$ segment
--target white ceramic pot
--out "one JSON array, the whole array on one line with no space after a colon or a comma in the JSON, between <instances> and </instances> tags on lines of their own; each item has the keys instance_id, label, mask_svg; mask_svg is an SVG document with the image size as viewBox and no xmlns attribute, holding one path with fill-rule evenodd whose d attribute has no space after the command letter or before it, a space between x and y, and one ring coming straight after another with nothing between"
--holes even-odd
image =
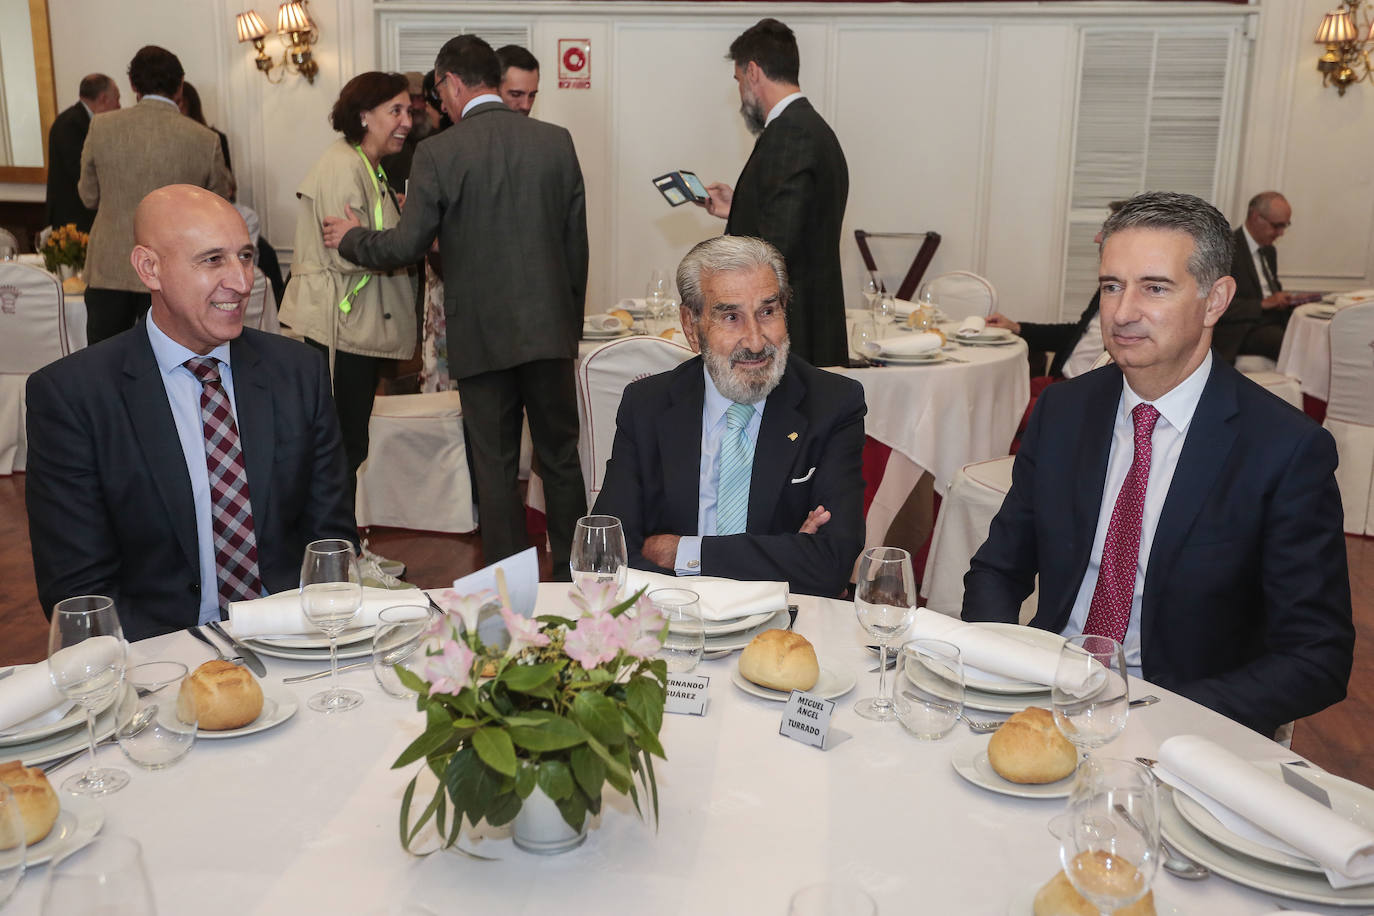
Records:
<instances>
[{"instance_id":1,"label":"white ceramic pot","mask_svg":"<svg viewBox=\"0 0 1374 916\"><path fill-rule=\"evenodd\" d=\"M586 839L590 814L584 821L581 831L574 831L563 818L556 805L537 785L531 794L523 803L513 823L513 839L516 846L524 851L541 855L553 855L569 851L581 845Z\"/></svg>"}]
</instances>

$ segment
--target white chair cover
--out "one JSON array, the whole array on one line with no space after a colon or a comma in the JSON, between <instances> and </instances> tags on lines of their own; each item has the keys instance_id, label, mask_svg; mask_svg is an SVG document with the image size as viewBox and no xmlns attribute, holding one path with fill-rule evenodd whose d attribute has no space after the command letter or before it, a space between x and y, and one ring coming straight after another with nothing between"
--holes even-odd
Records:
<instances>
[{"instance_id":1,"label":"white chair cover","mask_svg":"<svg viewBox=\"0 0 1374 916\"><path fill-rule=\"evenodd\" d=\"M960 321L972 315L986 316L996 311L997 294L994 286L985 278L968 271L958 270L940 274L925 284L934 292L937 304L949 320Z\"/></svg>"},{"instance_id":2,"label":"white chair cover","mask_svg":"<svg viewBox=\"0 0 1374 916\"><path fill-rule=\"evenodd\" d=\"M1272 372L1276 370L1277 364L1275 360L1264 356L1250 354L1238 356L1234 365L1236 369L1244 374L1263 372Z\"/></svg>"},{"instance_id":3,"label":"white chair cover","mask_svg":"<svg viewBox=\"0 0 1374 916\"><path fill-rule=\"evenodd\" d=\"M933 534L921 590L928 608L955 617L960 617L963 598L963 578L969 569L972 556L986 540L991 523L1011 486L1014 455L965 465L956 476L941 505ZM1038 602L1038 591L1033 593L1022 603L1020 622L1025 623L1034 615Z\"/></svg>"},{"instance_id":4,"label":"white chair cover","mask_svg":"<svg viewBox=\"0 0 1374 916\"><path fill-rule=\"evenodd\" d=\"M69 353L62 290L59 280L42 269L18 263L0 263L0 475L23 470L26 462L26 419L25 386L29 374Z\"/></svg>"},{"instance_id":5,"label":"white chair cover","mask_svg":"<svg viewBox=\"0 0 1374 916\"><path fill-rule=\"evenodd\" d=\"M612 340L587 354L578 367L577 380L579 407L583 421L579 449L589 505L593 504L602 487L606 463L610 457L616 426L616 416L624 389L632 381L672 369L695 354L687 346L654 336L636 336Z\"/></svg>"},{"instance_id":6,"label":"white chair cover","mask_svg":"<svg viewBox=\"0 0 1374 916\"><path fill-rule=\"evenodd\" d=\"M1243 375L1265 388L1300 410L1303 408L1301 387L1297 379L1272 371L1242 371Z\"/></svg>"},{"instance_id":7,"label":"white chair cover","mask_svg":"<svg viewBox=\"0 0 1374 916\"><path fill-rule=\"evenodd\" d=\"M470 532L477 527L462 422L461 402L457 390L420 394L376 397L369 425L369 456L358 472L356 514L359 527L377 525L443 532Z\"/></svg>"},{"instance_id":8,"label":"white chair cover","mask_svg":"<svg viewBox=\"0 0 1374 916\"><path fill-rule=\"evenodd\" d=\"M1331 358L1330 395L1324 425L1335 438L1339 459L1336 475L1344 511L1344 531L1351 534L1374 534L1374 301L1349 306L1337 312L1330 322Z\"/></svg>"}]
</instances>

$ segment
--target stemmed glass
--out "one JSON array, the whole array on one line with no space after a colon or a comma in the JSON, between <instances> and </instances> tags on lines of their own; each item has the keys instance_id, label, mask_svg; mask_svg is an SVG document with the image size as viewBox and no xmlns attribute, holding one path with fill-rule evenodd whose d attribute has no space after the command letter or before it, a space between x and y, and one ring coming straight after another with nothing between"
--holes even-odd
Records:
<instances>
[{"instance_id":1,"label":"stemmed glass","mask_svg":"<svg viewBox=\"0 0 1374 916\"><path fill-rule=\"evenodd\" d=\"M19 806L8 786L0 781L0 908L10 898L25 872L26 866L26 832Z\"/></svg>"},{"instance_id":2,"label":"stemmed glass","mask_svg":"<svg viewBox=\"0 0 1374 916\"><path fill-rule=\"evenodd\" d=\"M1123 648L1116 640L1102 635L1084 634L1068 638L1061 649L1051 697L1055 722L1063 736L1087 757L1089 751L1109 743L1124 730L1129 710L1129 692Z\"/></svg>"},{"instance_id":3,"label":"stemmed glass","mask_svg":"<svg viewBox=\"0 0 1374 916\"><path fill-rule=\"evenodd\" d=\"M894 297L883 291L874 301L872 308L875 323L881 328L892 323L897 317L896 303Z\"/></svg>"},{"instance_id":4,"label":"stemmed glass","mask_svg":"<svg viewBox=\"0 0 1374 916\"><path fill-rule=\"evenodd\" d=\"M96 768L95 711L109 705L120 689L126 667L126 645L113 600L102 596L78 596L58 602L52 615L48 649L50 678L58 691L81 706L85 711L91 758L90 769L63 782L63 789L78 795L100 796L118 791L128 784L129 774L119 768Z\"/></svg>"},{"instance_id":5,"label":"stemmed glass","mask_svg":"<svg viewBox=\"0 0 1374 916\"><path fill-rule=\"evenodd\" d=\"M1141 899L1149 891L1160 860L1160 834L1156 783L1147 769L1131 761L1095 757L1083 762L1074 781L1066 813L1051 822L1051 831L1060 839L1060 859L1070 884L1105 916Z\"/></svg>"},{"instance_id":6,"label":"stemmed glass","mask_svg":"<svg viewBox=\"0 0 1374 916\"><path fill-rule=\"evenodd\" d=\"M579 519L576 524L571 546L569 565L574 585L580 588L584 585L615 581L618 595L624 589L628 565L627 550L623 531L619 518L606 515L590 515Z\"/></svg>"},{"instance_id":7,"label":"stemmed glass","mask_svg":"<svg viewBox=\"0 0 1374 916\"><path fill-rule=\"evenodd\" d=\"M655 333L662 329L658 326L664 319L672 298L669 282L662 270L653 269L646 287L645 301L647 316L655 322L651 330Z\"/></svg>"},{"instance_id":8,"label":"stemmed glass","mask_svg":"<svg viewBox=\"0 0 1374 916\"><path fill-rule=\"evenodd\" d=\"M864 718L888 722L895 718L895 706L887 688L887 653L889 642L903 633L913 622L915 615L916 593L911 557L905 549L890 547L875 547L865 551L859 564L855 597L855 610L859 622L880 646L878 696L857 701L854 711Z\"/></svg>"},{"instance_id":9,"label":"stemmed glass","mask_svg":"<svg viewBox=\"0 0 1374 916\"><path fill-rule=\"evenodd\" d=\"M123 916L153 916L155 909L152 889L143 863L140 844L130 837L105 832L99 834L87 843L66 849L50 864L41 904L41 916L95 916L99 914L119 914Z\"/></svg>"},{"instance_id":10,"label":"stemmed glass","mask_svg":"<svg viewBox=\"0 0 1374 916\"><path fill-rule=\"evenodd\" d=\"M866 362L870 361L879 353L878 334L872 315L861 315L855 319L850 334L850 343L853 354Z\"/></svg>"},{"instance_id":11,"label":"stemmed glass","mask_svg":"<svg viewBox=\"0 0 1374 916\"><path fill-rule=\"evenodd\" d=\"M872 310L881 290L876 278L870 274L861 282L861 292L866 308Z\"/></svg>"},{"instance_id":12,"label":"stemmed glass","mask_svg":"<svg viewBox=\"0 0 1374 916\"><path fill-rule=\"evenodd\" d=\"M358 691L338 687L337 640L339 635L359 613L363 599L363 587L356 555L352 543L343 539L324 539L309 543L306 548L301 573L301 601L304 615L330 638L331 687L309 698L308 704L311 709L326 713L345 711L362 704L363 697Z\"/></svg>"}]
</instances>

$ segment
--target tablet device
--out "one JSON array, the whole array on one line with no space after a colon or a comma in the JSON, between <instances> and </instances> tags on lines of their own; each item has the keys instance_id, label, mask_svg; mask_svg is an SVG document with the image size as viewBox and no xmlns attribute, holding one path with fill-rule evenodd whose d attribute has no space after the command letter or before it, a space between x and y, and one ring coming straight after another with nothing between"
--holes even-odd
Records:
<instances>
[{"instance_id":1,"label":"tablet device","mask_svg":"<svg viewBox=\"0 0 1374 916\"><path fill-rule=\"evenodd\" d=\"M679 170L654 178L653 183L670 205L675 207L690 201L704 201L710 198L703 183L695 173L684 170Z\"/></svg>"}]
</instances>

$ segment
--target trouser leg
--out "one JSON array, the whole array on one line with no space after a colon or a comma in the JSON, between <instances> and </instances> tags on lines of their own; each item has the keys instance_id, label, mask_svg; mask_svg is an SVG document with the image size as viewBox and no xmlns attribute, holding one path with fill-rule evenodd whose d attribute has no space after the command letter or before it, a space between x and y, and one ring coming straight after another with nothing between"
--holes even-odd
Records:
<instances>
[{"instance_id":1,"label":"trouser leg","mask_svg":"<svg viewBox=\"0 0 1374 916\"><path fill-rule=\"evenodd\" d=\"M348 481L351 489L356 490L356 473L368 455L370 417L374 404L380 365L380 359L336 350L332 378L333 395L348 468ZM307 337L306 342L327 355L328 347Z\"/></svg>"},{"instance_id":2,"label":"trouser leg","mask_svg":"<svg viewBox=\"0 0 1374 916\"><path fill-rule=\"evenodd\" d=\"M585 487L578 454L579 425L573 359L538 360L520 367L521 394L525 404L535 456L544 487L552 572L556 580L570 580L568 564L571 540L577 519L587 513Z\"/></svg>"},{"instance_id":3,"label":"trouser leg","mask_svg":"<svg viewBox=\"0 0 1374 916\"><path fill-rule=\"evenodd\" d=\"M516 368L485 373L456 380L462 403L465 434L470 451L472 473L479 501L479 521L485 560L488 564L523 550L528 546L524 509L518 490L518 463L523 414Z\"/></svg>"},{"instance_id":4,"label":"trouser leg","mask_svg":"<svg viewBox=\"0 0 1374 916\"><path fill-rule=\"evenodd\" d=\"M114 336L133 327L141 315L149 309L151 298L150 294L121 290L89 287L84 296L87 312L87 343L91 345Z\"/></svg>"}]
</instances>

